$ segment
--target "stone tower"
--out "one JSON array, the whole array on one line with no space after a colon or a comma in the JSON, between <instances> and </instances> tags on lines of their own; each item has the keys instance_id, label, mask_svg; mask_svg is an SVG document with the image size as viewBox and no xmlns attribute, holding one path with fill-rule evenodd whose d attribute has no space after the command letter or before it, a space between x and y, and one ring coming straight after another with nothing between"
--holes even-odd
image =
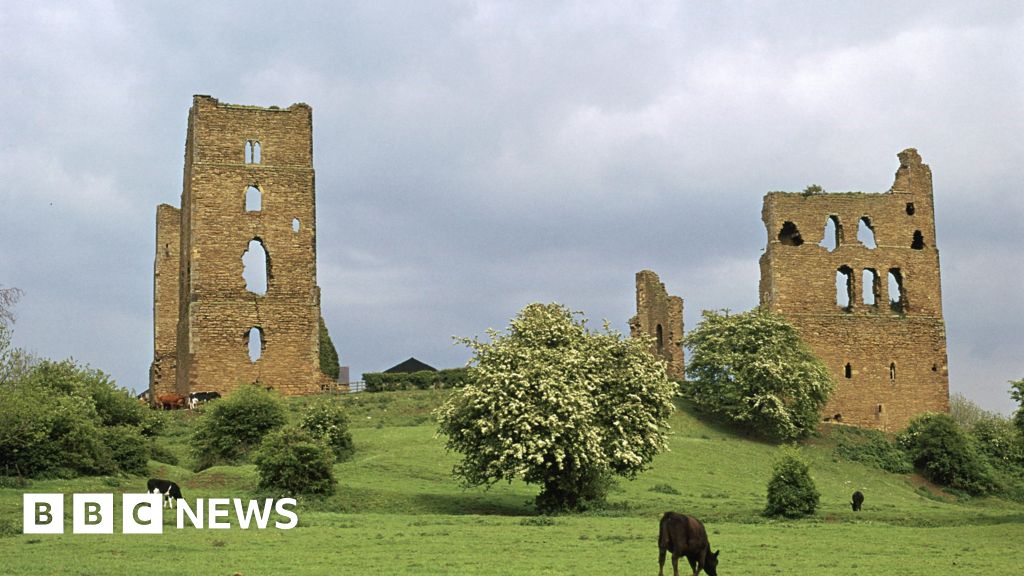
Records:
<instances>
[{"instance_id":1,"label":"stone tower","mask_svg":"<svg viewBox=\"0 0 1024 576\"><path fill-rule=\"evenodd\" d=\"M320 391L323 380L318 360L320 300L316 277L316 232L311 110L307 104L295 104L285 109L224 104L208 96L195 96L189 114L180 210L163 204L157 208L157 246L154 289L154 360L151 370L151 393L206 391L228 393L244 384L258 383L286 394L306 394Z\"/></svg>"},{"instance_id":2,"label":"stone tower","mask_svg":"<svg viewBox=\"0 0 1024 576\"><path fill-rule=\"evenodd\" d=\"M948 384L945 328L942 313L939 264L935 229L931 171L913 148L899 153L900 164L891 190L885 193L820 193L809 189L803 193L770 192L765 196L762 216L768 232L768 244L761 258L760 304L783 315L798 328L804 341L829 368L838 385L822 416L852 424L886 430L902 429L918 413L948 411Z\"/></svg>"},{"instance_id":3,"label":"stone tower","mask_svg":"<svg viewBox=\"0 0 1024 576\"><path fill-rule=\"evenodd\" d=\"M636 291L637 313L629 322L631 335L646 334L655 340L651 353L667 362L667 375L672 379L684 380L684 355L682 347L683 329L683 298L676 296L670 296L657 274L649 270L644 270L636 273Z\"/></svg>"}]
</instances>

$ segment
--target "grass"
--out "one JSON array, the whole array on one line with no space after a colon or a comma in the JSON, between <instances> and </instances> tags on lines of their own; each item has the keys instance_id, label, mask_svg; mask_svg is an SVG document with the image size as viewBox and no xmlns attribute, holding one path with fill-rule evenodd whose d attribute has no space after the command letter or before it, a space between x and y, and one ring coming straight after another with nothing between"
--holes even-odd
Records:
<instances>
[{"instance_id":1,"label":"grass","mask_svg":"<svg viewBox=\"0 0 1024 576\"><path fill-rule=\"evenodd\" d=\"M26 488L5 482L0 490L0 574L118 575L128 573L200 575L321 574L568 574L653 574L657 564L657 521L663 511L676 509L704 520L714 549L720 549L723 574L847 574L852 573L928 575L949 571L963 574L1015 574L1024 563L1024 506L998 499L956 499L912 475L893 474L837 458L830 437L817 438L802 449L822 497L818 514L804 521L778 521L762 517L766 484L778 447L738 436L720 425L707 425L685 410L675 412L670 452L658 456L651 469L633 481L620 481L611 493L608 508L580 515L548 517L536 515L531 504L538 488L518 482L497 484L489 489L463 489L449 475L457 455L446 453L429 416L447 391L414 391L356 395L337 399L347 406L357 450L353 458L334 467L340 485L334 497L299 500L299 526L292 530L177 530L168 514L163 536L101 535L21 535L21 493L26 492L140 492L145 477L31 481ZM220 497L257 498L254 466L215 467L195 474L186 467L151 462L150 475L178 480L187 499ZM161 440L188 464L187 435L195 416L174 413ZM867 495L863 512L854 515L848 503L854 489ZM304 399L290 401L293 418L301 413Z\"/></svg>"}]
</instances>

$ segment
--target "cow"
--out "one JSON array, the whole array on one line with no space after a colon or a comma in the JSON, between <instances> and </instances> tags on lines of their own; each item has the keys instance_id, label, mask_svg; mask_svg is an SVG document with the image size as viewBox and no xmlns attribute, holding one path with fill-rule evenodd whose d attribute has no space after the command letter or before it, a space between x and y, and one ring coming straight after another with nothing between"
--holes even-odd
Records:
<instances>
[{"instance_id":1,"label":"cow","mask_svg":"<svg viewBox=\"0 0 1024 576\"><path fill-rule=\"evenodd\" d=\"M703 570L710 576L717 576L717 570L719 551L712 553L704 526L697 519L670 511L663 514L660 522L659 541L659 576L664 576L663 571L665 560L666 552L671 551L674 576L679 576L678 561L679 556L685 556L690 564L694 576Z\"/></svg>"},{"instance_id":2,"label":"cow","mask_svg":"<svg viewBox=\"0 0 1024 576\"><path fill-rule=\"evenodd\" d=\"M190 410L196 409L200 403L204 403L212 400L221 398L221 395L215 391L206 391L202 392L190 392L188 399L188 406Z\"/></svg>"},{"instance_id":3,"label":"cow","mask_svg":"<svg viewBox=\"0 0 1024 576\"><path fill-rule=\"evenodd\" d=\"M185 407L187 399L183 396L176 394L163 394L157 396L157 401L156 406L166 410L172 410L176 408L181 408Z\"/></svg>"},{"instance_id":4,"label":"cow","mask_svg":"<svg viewBox=\"0 0 1024 576\"><path fill-rule=\"evenodd\" d=\"M855 491L852 496L851 505L854 512L860 511L864 500L864 495L859 491Z\"/></svg>"},{"instance_id":5,"label":"cow","mask_svg":"<svg viewBox=\"0 0 1024 576\"><path fill-rule=\"evenodd\" d=\"M165 505L170 508L174 508L176 499L183 498L180 488L177 484L172 481L160 479L149 479L147 483L147 492L158 494L163 494Z\"/></svg>"}]
</instances>

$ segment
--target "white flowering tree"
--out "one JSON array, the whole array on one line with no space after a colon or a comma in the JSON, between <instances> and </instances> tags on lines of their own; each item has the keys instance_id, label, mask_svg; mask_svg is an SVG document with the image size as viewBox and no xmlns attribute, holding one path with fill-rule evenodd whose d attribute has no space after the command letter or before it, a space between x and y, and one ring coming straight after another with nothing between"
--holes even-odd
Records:
<instances>
[{"instance_id":1,"label":"white flowering tree","mask_svg":"<svg viewBox=\"0 0 1024 576\"><path fill-rule=\"evenodd\" d=\"M814 430L820 417L820 412L834 389L835 385L826 367L803 343L796 329L779 315L759 308L748 312L730 315L727 311L703 311L701 324L684 338L684 342L691 352L686 371L688 379L684 388L684 395L693 401L699 408L722 415L766 437L782 440L799 438Z\"/></svg>"},{"instance_id":2,"label":"white flowering tree","mask_svg":"<svg viewBox=\"0 0 1024 576\"><path fill-rule=\"evenodd\" d=\"M605 324L603 332L588 331L584 321L559 304L531 304L518 313L505 333L489 330L490 342L459 339L474 351L472 381L455 393L437 411L440 433L447 436L447 448L464 456L452 472L467 485L479 486L517 478L543 487L535 502L540 511L579 510L601 501L611 475L633 477L648 466L656 454L666 449L667 420L673 409L674 386L666 376L664 363L650 356L648 339L628 339Z\"/></svg>"}]
</instances>

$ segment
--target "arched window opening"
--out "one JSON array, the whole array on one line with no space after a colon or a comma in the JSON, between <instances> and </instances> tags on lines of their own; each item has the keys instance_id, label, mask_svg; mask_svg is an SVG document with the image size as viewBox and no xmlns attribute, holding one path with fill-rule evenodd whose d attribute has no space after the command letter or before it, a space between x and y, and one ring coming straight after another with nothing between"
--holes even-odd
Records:
<instances>
[{"instance_id":1,"label":"arched window opening","mask_svg":"<svg viewBox=\"0 0 1024 576\"><path fill-rule=\"evenodd\" d=\"M852 378L852 367L850 363L846 363L844 369L844 374L845 378L849 379Z\"/></svg>"},{"instance_id":2,"label":"arched window opening","mask_svg":"<svg viewBox=\"0 0 1024 576\"><path fill-rule=\"evenodd\" d=\"M260 190L255 186L251 185L246 188L245 203L245 210L248 212L258 212L262 210L262 195Z\"/></svg>"},{"instance_id":3,"label":"arched window opening","mask_svg":"<svg viewBox=\"0 0 1024 576\"><path fill-rule=\"evenodd\" d=\"M826 248L829 252L833 251L841 245L842 241L842 227L837 215L830 215L826 221L823 238L819 246Z\"/></svg>"},{"instance_id":4,"label":"arched window opening","mask_svg":"<svg viewBox=\"0 0 1024 576\"><path fill-rule=\"evenodd\" d=\"M913 202L910 202L906 204L906 214L911 216L915 214L915 206Z\"/></svg>"},{"instance_id":5,"label":"arched window opening","mask_svg":"<svg viewBox=\"0 0 1024 576\"><path fill-rule=\"evenodd\" d=\"M836 302L839 307L849 311L851 310L853 299L853 272L851 268L844 265L837 270L835 279L836 291Z\"/></svg>"},{"instance_id":6,"label":"arched window opening","mask_svg":"<svg viewBox=\"0 0 1024 576\"><path fill-rule=\"evenodd\" d=\"M292 223L292 231L296 233L299 232L300 228L300 220L297 218L293 218Z\"/></svg>"},{"instance_id":7,"label":"arched window opening","mask_svg":"<svg viewBox=\"0 0 1024 576\"><path fill-rule=\"evenodd\" d=\"M785 221L778 235L778 239L783 245L792 246L801 246L804 242L800 233L795 224L790 221Z\"/></svg>"},{"instance_id":8,"label":"arched window opening","mask_svg":"<svg viewBox=\"0 0 1024 576\"><path fill-rule=\"evenodd\" d=\"M894 362L890 363L889 370L889 375L890 381L895 381L896 379L896 366Z\"/></svg>"},{"instance_id":9,"label":"arched window opening","mask_svg":"<svg viewBox=\"0 0 1024 576\"><path fill-rule=\"evenodd\" d=\"M924 247L924 243L923 236L920 230L915 230L912 241L911 248L917 250L922 250Z\"/></svg>"},{"instance_id":10,"label":"arched window opening","mask_svg":"<svg viewBox=\"0 0 1024 576\"><path fill-rule=\"evenodd\" d=\"M863 304L871 306L876 306L880 297L880 279L876 270L868 268L863 270L862 275L862 300Z\"/></svg>"},{"instance_id":11,"label":"arched window opening","mask_svg":"<svg viewBox=\"0 0 1024 576\"><path fill-rule=\"evenodd\" d=\"M261 164L261 147L258 140L247 140L245 144L245 164Z\"/></svg>"},{"instance_id":12,"label":"arched window opening","mask_svg":"<svg viewBox=\"0 0 1024 576\"><path fill-rule=\"evenodd\" d=\"M254 363L262 357L264 347L262 327L254 327L247 331L244 338L248 351L250 361Z\"/></svg>"},{"instance_id":13,"label":"arched window opening","mask_svg":"<svg viewBox=\"0 0 1024 576\"><path fill-rule=\"evenodd\" d=\"M904 287L904 280L900 268L891 268L888 273L888 292L890 303L890 308L895 312L902 313L906 312L907 306L907 300Z\"/></svg>"},{"instance_id":14,"label":"arched window opening","mask_svg":"<svg viewBox=\"0 0 1024 576\"><path fill-rule=\"evenodd\" d=\"M662 325L658 324L656 327L656 339L657 349L660 354L664 351L664 343L663 330Z\"/></svg>"},{"instance_id":15,"label":"arched window opening","mask_svg":"<svg viewBox=\"0 0 1024 576\"><path fill-rule=\"evenodd\" d=\"M938 365L937 363L933 363L931 367L931 371L936 372L938 371Z\"/></svg>"},{"instance_id":16,"label":"arched window opening","mask_svg":"<svg viewBox=\"0 0 1024 576\"><path fill-rule=\"evenodd\" d=\"M267 290L271 273L270 258L261 240L257 238L250 241L246 250L242 255L243 277L246 283L246 290L255 294L264 295Z\"/></svg>"},{"instance_id":17,"label":"arched window opening","mask_svg":"<svg viewBox=\"0 0 1024 576\"><path fill-rule=\"evenodd\" d=\"M868 216L864 216L859 220L857 238L864 246L870 249L876 248L875 236L873 227Z\"/></svg>"}]
</instances>

